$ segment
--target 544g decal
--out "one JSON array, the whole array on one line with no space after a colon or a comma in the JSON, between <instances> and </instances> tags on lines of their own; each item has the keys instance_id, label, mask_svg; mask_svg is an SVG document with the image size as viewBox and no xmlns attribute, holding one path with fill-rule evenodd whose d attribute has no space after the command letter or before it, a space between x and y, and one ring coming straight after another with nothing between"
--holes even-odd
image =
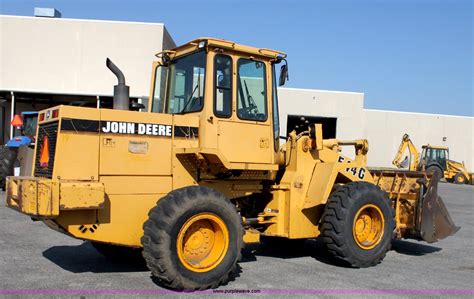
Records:
<instances>
[{"instance_id":1,"label":"544g decal","mask_svg":"<svg viewBox=\"0 0 474 299\"><path fill-rule=\"evenodd\" d=\"M350 173L355 176L362 180L365 178L366 173L366 169L362 167L347 167L346 169L345 167L345 172Z\"/></svg>"}]
</instances>

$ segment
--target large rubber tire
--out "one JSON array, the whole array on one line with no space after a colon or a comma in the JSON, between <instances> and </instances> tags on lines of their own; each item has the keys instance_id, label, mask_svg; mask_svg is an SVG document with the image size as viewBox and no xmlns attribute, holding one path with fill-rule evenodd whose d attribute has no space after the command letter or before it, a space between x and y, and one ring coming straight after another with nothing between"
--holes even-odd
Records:
<instances>
[{"instance_id":1,"label":"large rubber tire","mask_svg":"<svg viewBox=\"0 0 474 299\"><path fill-rule=\"evenodd\" d=\"M140 249L104 243L91 241L91 245L102 255L106 258L113 261L122 261L137 260L142 259L141 253Z\"/></svg>"},{"instance_id":2,"label":"large rubber tire","mask_svg":"<svg viewBox=\"0 0 474 299\"><path fill-rule=\"evenodd\" d=\"M17 149L15 148L10 148L6 146L1 146L0 151L0 189L5 190L6 177L14 175L14 170L15 162L17 159Z\"/></svg>"},{"instance_id":3,"label":"large rubber tire","mask_svg":"<svg viewBox=\"0 0 474 299\"><path fill-rule=\"evenodd\" d=\"M433 165L431 166L430 166L426 169L426 173L429 173L427 174L433 173L433 179L439 181L444 177L444 173L440 167Z\"/></svg>"},{"instance_id":4,"label":"large rubber tire","mask_svg":"<svg viewBox=\"0 0 474 299\"><path fill-rule=\"evenodd\" d=\"M395 226L394 217L394 212L386 193L377 186L366 182L352 182L339 187L333 192L329 198L322 217L322 221L321 230L324 243L329 252L337 259L355 268L361 268L373 266L381 262L391 247L391 243ZM363 248L357 243L355 234L356 226L356 217L364 207L371 207L378 208L382 217L383 228L381 227L377 239L372 248Z\"/></svg>"},{"instance_id":5,"label":"large rubber tire","mask_svg":"<svg viewBox=\"0 0 474 299\"><path fill-rule=\"evenodd\" d=\"M141 240L143 247L143 256L156 281L164 287L179 290L199 290L216 287L227 282L232 279L239 269L237 263L240 258L243 245L243 232L242 219L235 207L224 195L210 188L197 186L193 186L174 190L158 201L156 206L149 213L149 218L144 224L144 235ZM184 264L182 257L184 253L178 256L178 239L187 224L200 215L213 215L221 219L228 233L228 245L225 251L220 255L222 259L215 262L215 266L205 272L194 271Z\"/></svg>"},{"instance_id":6,"label":"large rubber tire","mask_svg":"<svg viewBox=\"0 0 474 299\"><path fill-rule=\"evenodd\" d=\"M465 174L463 174L459 172L459 173L456 174L454 178L454 183L457 184L466 184L467 182L467 178L463 175Z\"/></svg>"}]
</instances>

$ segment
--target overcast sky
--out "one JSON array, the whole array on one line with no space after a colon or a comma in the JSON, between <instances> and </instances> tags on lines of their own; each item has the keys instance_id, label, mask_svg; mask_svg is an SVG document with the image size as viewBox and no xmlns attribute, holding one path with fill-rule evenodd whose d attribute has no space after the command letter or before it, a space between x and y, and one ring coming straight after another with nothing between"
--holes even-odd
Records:
<instances>
[{"instance_id":1,"label":"overcast sky","mask_svg":"<svg viewBox=\"0 0 474 299\"><path fill-rule=\"evenodd\" d=\"M27 0L0 0L0 14L32 16L34 7L55 7L61 11L64 18L81 18L164 23L177 44L202 36L222 38L258 47L274 48L288 53L290 77L287 87L365 92L365 108L473 116L473 2L468 0L374 0L288 1L248 1L201 0L197 1L119 0L112 1L72 0L55 1Z\"/></svg>"}]
</instances>

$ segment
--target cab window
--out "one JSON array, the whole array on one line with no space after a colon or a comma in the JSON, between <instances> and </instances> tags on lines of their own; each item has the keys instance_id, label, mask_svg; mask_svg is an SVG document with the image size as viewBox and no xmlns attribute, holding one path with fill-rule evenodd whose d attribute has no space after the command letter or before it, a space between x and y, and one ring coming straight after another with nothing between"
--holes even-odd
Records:
<instances>
[{"instance_id":1,"label":"cab window","mask_svg":"<svg viewBox=\"0 0 474 299\"><path fill-rule=\"evenodd\" d=\"M155 73L155 79L153 95L152 108L152 112L163 113L164 111L165 94L166 84L166 75L167 67L161 65L156 68Z\"/></svg>"},{"instance_id":2,"label":"cab window","mask_svg":"<svg viewBox=\"0 0 474 299\"><path fill-rule=\"evenodd\" d=\"M215 88L214 93L214 114L219 117L227 118L231 116L232 112L232 60L229 56L220 54L215 56L215 60L214 63L215 67L214 84Z\"/></svg>"},{"instance_id":3,"label":"cab window","mask_svg":"<svg viewBox=\"0 0 474 299\"><path fill-rule=\"evenodd\" d=\"M237 82L237 114L240 119L259 121L267 121L266 82L265 65L263 62L246 59L239 59L237 65L238 70L237 75L238 77Z\"/></svg>"},{"instance_id":4,"label":"cab window","mask_svg":"<svg viewBox=\"0 0 474 299\"><path fill-rule=\"evenodd\" d=\"M204 84L206 65L206 54L203 50L172 61L169 66L169 75L167 93L166 112L172 114L187 113L201 111L204 104Z\"/></svg>"}]
</instances>

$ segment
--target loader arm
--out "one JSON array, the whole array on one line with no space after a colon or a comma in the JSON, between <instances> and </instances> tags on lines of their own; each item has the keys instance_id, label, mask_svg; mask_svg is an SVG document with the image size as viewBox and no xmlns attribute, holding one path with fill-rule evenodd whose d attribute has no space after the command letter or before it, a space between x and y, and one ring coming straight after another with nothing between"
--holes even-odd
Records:
<instances>
[{"instance_id":1,"label":"loader arm","mask_svg":"<svg viewBox=\"0 0 474 299\"><path fill-rule=\"evenodd\" d=\"M392 163L394 165L398 168L403 168L406 166L402 165L402 159L403 155L408 148L409 156L409 162L408 169L411 171L416 171L418 165L420 160L420 155L414 144L412 142L408 134L404 134L403 136L396 155Z\"/></svg>"}]
</instances>

